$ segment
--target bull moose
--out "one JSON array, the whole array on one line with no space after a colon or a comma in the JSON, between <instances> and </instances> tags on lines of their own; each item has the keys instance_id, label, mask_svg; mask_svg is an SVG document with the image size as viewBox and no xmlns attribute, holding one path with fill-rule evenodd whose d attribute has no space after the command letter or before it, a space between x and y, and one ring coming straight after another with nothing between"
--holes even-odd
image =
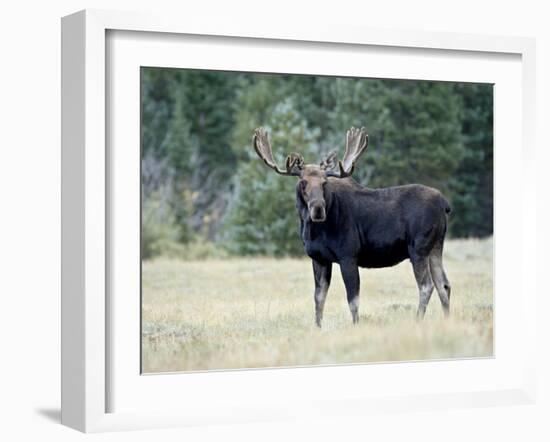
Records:
<instances>
[{"instance_id":1,"label":"bull moose","mask_svg":"<svg viewBox=\"0 0 550 442\"><path fill-rule=\"evenodd\" d=\"M300 233L306 253L312 260L315 285L314 295L316 325L321 327L324 306L331 279L333 263L339 263L353 323L358 322L360 280L358 267L379 268L394 266L406 259L410 259L419 291L418 319L423 318L435 285L445 316L449 314L451 287L443 267L442 254L447 225L447 216L451 211L449 203L438 190L419 184L414 184L375 189L360 186L351 176L357 160L367 147L369 138L364 128L352 128L347 132L346 147L343 159L338 162L336 153L331 153L319 164L305 164L302 156L294 152L287 156L283 170L275 162L266 129L259 128L254 131L253 147L265 164L280 175L295 176L299 178L296 188L296 205L300 219Z\"/></svg>"}]
</instances>

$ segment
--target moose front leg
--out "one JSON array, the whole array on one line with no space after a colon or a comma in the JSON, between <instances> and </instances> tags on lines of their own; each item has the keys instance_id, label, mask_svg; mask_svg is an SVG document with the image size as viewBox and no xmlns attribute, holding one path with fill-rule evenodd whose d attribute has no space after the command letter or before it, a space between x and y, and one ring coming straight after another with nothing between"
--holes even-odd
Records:
<instances>
[{"instance_id":1,"label":"moose front leg","mask_svg":"<svg viewBox=\"0 0 550 442\"><path fill-rule=\"evenodd\" d=\"M358 311L359 305L359 300L360 282L358 266L356 261L345 261L340 264L341 271L347 294L347 299L353 322L355 325L359 319Z\"/></svg>"},{"instance_id":2,"label":"moose front leg","mask_svg":"<svg viewBox=\"0 0 550 442\"><path fill-rule=\"evenodd\" d=\"M322 318L323 316L324 306L331 280L332 267L332 263L321 263L312 259L315 283L315 292L314 294L315 304L316 326L321 327Z\"/></svg>"}]
</instances>

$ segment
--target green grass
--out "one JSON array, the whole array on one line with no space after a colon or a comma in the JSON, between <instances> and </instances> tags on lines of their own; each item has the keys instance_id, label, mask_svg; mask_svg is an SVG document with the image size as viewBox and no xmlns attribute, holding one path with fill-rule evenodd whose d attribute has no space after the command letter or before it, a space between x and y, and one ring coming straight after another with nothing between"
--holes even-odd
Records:
<instances>
[{"instance_id":1,"label":"green grass","mask_svg":"<svg viewBox=\"0 0 550 442\"><path fill-rule=\"evenodd\" d=\"M354 363L493 356L493 304L492 239L473 240L448 240L445 247L444 264L452 285L451 316L445 319L436 291L433 295L423 322L415 321L418 293L409 260L389 269L361 269L360 323L353 327L338 266L333 269L333 279L326 303L322 331L314 325L313 278L310 259L243 258L195 261L160 259L143 262L142 346L143 373L154 372Z\"/></svg>"}]
</instances>

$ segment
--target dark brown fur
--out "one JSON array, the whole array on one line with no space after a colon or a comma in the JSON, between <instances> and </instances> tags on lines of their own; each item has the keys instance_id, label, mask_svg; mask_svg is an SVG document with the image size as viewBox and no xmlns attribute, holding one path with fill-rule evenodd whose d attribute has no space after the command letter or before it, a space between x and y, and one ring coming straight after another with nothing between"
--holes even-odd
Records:
<instances>
[{"instance_id":1,"label":"dark brown fur","mask_svg":"<svg viewBox=\"0 0 550 442\"><path fill-rule=\"evenodd\" d=\"M435 189L420 185L409 185L377 189L364 188L350 178L328 178L322 184L326 215L323 221L314 221L312 217L313 210L304 194L302 181L298 182L296 195L297 207L300 218L300 232L306 253L313 259L316 285L316 322L320 327L324 302L330 281L326 276L331 274L333 262L340 265L354 322L358 322L359 277L357 267L378 268L391 266L410 258L421 295L417 315L422 318L434 287L437 288L445 314L449 312L450 285L442 266L442 251L450 207L446 199Z\"/></svg>"}]
</instances>

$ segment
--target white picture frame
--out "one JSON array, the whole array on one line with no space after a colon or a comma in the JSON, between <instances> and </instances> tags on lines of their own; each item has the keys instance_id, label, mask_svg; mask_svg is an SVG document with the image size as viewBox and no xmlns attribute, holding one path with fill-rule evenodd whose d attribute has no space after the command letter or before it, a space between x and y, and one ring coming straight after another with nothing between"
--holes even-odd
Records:
<instances>
[{"instance_id":1,"label":"white picture frame","mask_svg":"<svg viewBox=\"0 0 550 442\"><path fill-rule=\"evenodd\" d=\"M309 24L298 27L260 23L221 23L189 17L170 17L112 11L86 10L63 18L62 27L62 423L85 432L207 424L349 414L364 414L376 410L391 411L530 403L535 400L535 322L536 290L535 267L530 265L529 257L536 256L536 193L526 191L535 188L535 145L533 123L535 100L535 47L533 39L408 31L394 31ZM461 391L450 391L437 386L422 394L414 392L369 395L361 391L353 395L333 389L326 397L288 398L281 397L269 404L261 400L258 387L271 377L274 382L297 382L307 384L309 368L233 372L231 382L251 391L247 399L223 400L208 391L193 409L182 404L178 409L158 406L159 398L167 393L151 380L145 389L164 392L156 397L157 407L113 410L109 398L114 387L111 374L114 357L110 340L113 318L108 293L112 269L109 265L109 245L116 230L106 228L115 199L110 193L108 144L111 134L105 128L110 117L108 64L113 62L107 39L108 33L134 31L164 36L215 36L222 39L236 38L252 42L282 42L286 45L336 45L340 48L375 47L379 49L401 48L404 52L420 49L432 51L432 55L454 53L468 53L482 60L492 54L505 54L519 59L520 83L521 124L512 131L522 149L516 148L521 166L522 185L516 189L523 208L516 221L521 231L520 240L514 245L521 262L516 274L506 273L521 294L516 322L521 325L522 353L518 354L513 376L495 363L486 369L504 373L500 383L489 387L464 385ZM351 379L362 372L420 370L412 364L386 366L326 367L323 376L336 376L344 370ZM220 387L228 382L225 372L197 374L192 383L200 385L213 381ZM161 388L172 388L177 381L177 376L164 375ZM475 371L477 367L467 362L458 369ZM432 373L444 368L433 365ZM500 118L497 104L495 119ZM132 357L117 353L119 358Z\"/></svg>"}]
</instances>

